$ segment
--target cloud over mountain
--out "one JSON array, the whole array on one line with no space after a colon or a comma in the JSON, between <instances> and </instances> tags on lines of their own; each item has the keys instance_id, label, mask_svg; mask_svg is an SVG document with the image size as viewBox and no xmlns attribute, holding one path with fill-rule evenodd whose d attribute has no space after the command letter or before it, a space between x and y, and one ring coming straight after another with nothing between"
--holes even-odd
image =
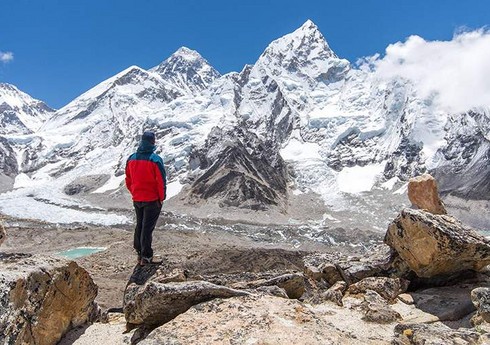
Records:
<instances>
[{"instance_id":1,"label":"cloud over mountain","mask_svg":"<svg viewBox=\"0 0 490 345\"><path fill-rule=\"evenodd\" d=\"M457 33L451 41L428 41L416 35L410 37L404 42L398 42L388 46L384 57L375 56L364 60L374 68L379 77L389 79L399 77L408 79L414 82L421 96L433 98L433 101L441 105L449 112L462 112L475 107L484 106L490 106L490 31L481 29L473 31Z\"/></svg>"}]
</instances>

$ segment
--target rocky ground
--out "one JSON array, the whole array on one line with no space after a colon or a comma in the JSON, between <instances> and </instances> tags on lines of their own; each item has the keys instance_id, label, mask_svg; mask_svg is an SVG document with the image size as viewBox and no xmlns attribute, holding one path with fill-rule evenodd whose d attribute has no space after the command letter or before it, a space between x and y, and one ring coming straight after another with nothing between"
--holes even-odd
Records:
<instances>
[{"instance_id":1,"label":"rocky ground","mask_svg":"<svg viewBox=\"0 0 490 345\"><path fill-rule=\"evenodd\" d=\"M13 345L31 339L53 339L65 334L60 344L272 344L490 344L490 269L490 242L452 217L428 212L431 208L427 206L426 211L405 209L392 222L386 233L385 241L391 248L382 243L384 233L324 227L321 236L314 237L308 224L256 224L252 222L203 219L163 213L154 235L154 248L165 259L162 265L141 268L135 264L131 227L60 226L18 219L3 219L7 232L0 251L0 303L8 307L0 312L0 331ZM71 261L55 258L63 250L84 247L107 247L104 251ZM59 316L63 321L54 334L38 321L65 309L72 311ZM95 302L100 306L98 317L92 307L94 282L99 289ZM76 300L83 304L83 308L68 304ZM64 305L54 313L49 308L54 305ZM79 298L64 298L74 291ZM11 324L21 325L14 329Z\"/></svg>"},{"instance_id":2,"label":"rocky ground","mask_svg":"<svg viewBox=\"0 0 490 345\"><path fill-rule=\"evenodd\" d=\"M208 223L199 225L188 219L177 218L167 215L161 218L154 233L154 248L156 253L162 256L169 267L184 269L194 275L203 274L234 273L246 271L257 272L272 270L303 270L302 256L313 251L352 253L360 252L363 248L344 245L335 246L314 241L294 242L287 241L274 243L274 236L267 241L262 241L251 236L249 232L252 225L242 224L243 230L233 233L227 225ZM107 250L74 260L86 269L99 287L97 302L104 308L122 307L122 298L125 286L135 266L136 257L132 248L132 227L127 227L61 226L36 222L5 219L8 230L8 236L2 247L3 252L8 253L55 254L76 247L107 247ZM349 234L339 234L348 238Z\"/></svg>"}]
</instances>

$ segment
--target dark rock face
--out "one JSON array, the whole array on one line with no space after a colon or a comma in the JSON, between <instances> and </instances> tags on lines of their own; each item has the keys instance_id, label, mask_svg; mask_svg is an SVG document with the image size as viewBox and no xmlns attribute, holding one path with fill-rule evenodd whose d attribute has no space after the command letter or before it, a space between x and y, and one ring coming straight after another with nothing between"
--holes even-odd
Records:
<instances>
[{"instance_id":1,"label":"dark rock face","mask_svg":"<svg viewBox=\"0 0 490 345\"><path fill-rule=\"evenodd\" d=\"M81 193L86 193L94 190L100 187L109 180L110 176L106 175L90 175L81 177L65 186L63 190L67 195L73 195Z\"/></svg>"},{"instance_id":2,"label":"dark rock face","mask_svg":"<svg viewBox=\"0 0 490 345\"><path fill-rule=\"evenodd\" d=\"M12 148L7 139L0 137L0 172L8 176L13 177L17 175L19 169L16 158L15 153Z\"/></svg>"},{"instance_id":3,"label":"dark rock face","mask_svg":"<svg viewBox=\"0 0 490 345\"><path fill-rule=\"evenodd\" d=\"M209 139L205 150L194 154L195 160L200 163L200 169L207 169L191 186L190 196L191 200L202 199L213 199L218 200L221 206L231 206L259 210L263 210L272 205L279 205L286 195L287 181L287 169L282 159L274 150L274 145L270 143L260 143L260 139L250 133L241 130L236 133L227 133L217 130L214 136ZM206 156L205 152L214 151L214 147L216 153L211 156ZM226 146L222 149L218 147L226 141Z\"/></svg>"},{"instance_id":4,"label":"dark rock face","mask_svg":"<svg viewBox=\"0 0 490 345\"><path fill-rule=\"evenodd\" d=\"M423 211L408 209L404 209L396 219L391 223L385 236L385 243L395 250L399 255L419 277L429 277L463 271L468 269L473 270L479 270L490 263L490 242L470 228L465 226L455 219L445 215L436 215Z\"/></svg>"},{"instance_id":5,"label":"dark rock face","mask_svg":"<svg viewBox=\"0 0 490 345\"><path fill-rule=\"evenodd\" d=\"M487 114L470 111L463 114L458 114L450 117L447 127L447 132L445 138L447 145L438 151L439 156L442 162L432 173L439 183L441 193L446 194L450 193L460 197L479 200L488 200L490 193L490 142L489 137L490 129L490 125Z\"/></svg>"}]
</instances>

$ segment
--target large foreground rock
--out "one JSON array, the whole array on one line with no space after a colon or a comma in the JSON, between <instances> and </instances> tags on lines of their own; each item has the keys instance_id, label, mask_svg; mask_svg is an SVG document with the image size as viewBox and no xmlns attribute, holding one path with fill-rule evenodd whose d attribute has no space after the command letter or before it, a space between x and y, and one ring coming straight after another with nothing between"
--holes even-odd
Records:
<instances>
[{"instance_id":1,"label":"large foreground rock","mask_svg":"<svg viewBox=\"0 0 490 345\"><path fill-rule=\"evenodd\" d=\"M196 304L216 298L225 298L248 295L250 293L203 281L182 281L186 278L183 274L175 273L165 273L165 269L159 269L152 271L152 267L136 267L132 277L126 288L124 295L124 303L123 308L126 320L129 324L153 327L161 325L171 320L191 307Z\"/></svg>"},{"instance_id":2,"label":"large foreground rock","mask_svg":"<svg viewBox=\"0 0 490 345\"><path fill-rule=\"evenodd\" d=\"M94 318L97 307L94 301L97 294L97 287L87 272L74 262L55 257L33 256L26 254L0 254L0 344L32 344L41 345L56 344L66 332L72 328L83 324Z\"/></svg>"},{"instance_id":3,"label":"large foreground rock","mask_svg":"<svg viewBox=\"0 0 490 345\"><path fill-rule=\"evenodd\" d=\"M376 345L390 344L393 336L393 330L394 324L373 324L362 320L363 312L340 307L331 303L313 306L295 300L263 295L254 295L223 300L217 299L194 306L185 313L151 332L147 338L138 344L143 345L172 344L295 344L322 345L329 344Z\"/></svg>"},{"instance_id":4,"label":"large foreground rock","mask_svg":"<svg viewBox=\"0 0 490 345\"><path fill-rule=\"evenodd\" d=\"M434 214L447 214L446 210L439 196L439 194L436 180L430 174L424 174L411 179L410 180L408 186L408 197L412 204L418 208Z\"/></svg>"},{"instance_id":5,"label":"large foreground rock","mask_svg":"<svg viewBox=\"0 0 490 345\"><path fill-rule=\"evenodd\" d=\"M434 215L424 211L408 209L404 209L396 219L391 223L385 236L385 243L395 250L399 255L419 277L429 277L457 272L465 270L479 270L490 263L490 241L464 225L454 218L446 215Z\"/></svg>"}]
</instances>

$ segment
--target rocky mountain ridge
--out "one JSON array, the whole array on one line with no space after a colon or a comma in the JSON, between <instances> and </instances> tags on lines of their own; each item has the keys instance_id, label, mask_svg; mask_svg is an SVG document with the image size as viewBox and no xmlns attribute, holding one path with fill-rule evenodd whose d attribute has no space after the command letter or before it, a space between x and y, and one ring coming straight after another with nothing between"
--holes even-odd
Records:
<instances>
[{"instance_id":1,"label":"rocky mountain ridge","mask_svg":"<svg viewBox=\"0 0 490 345\"><path fill-rule=\"evenodd\" d=\"M28 135L12 134L3 139L10 148L3 157L15 155L18 168L9 167L17 182L9 200L34 194L56 203L65 198L64 187L85 176L98 183L79 189L92 193L117 195L124 191L122 176L126 157L134 150L141 132L148 128L158 133L157 152L163 156L168 171L170 196L178 195L176 203L200 203L247 209L265 209L278 208L287 214L289 201L296 196L311 193L317 195L331 212L353 212L352 203L359 203L373 192L392 198L410 177L430 170L441 180L441 190L445 193L454 193L466 199L488 199L489 109L474 109L462 114L446 114L433 100L419 97L416 85L404 79L380 80L369 70L357 68L334 53L315 24L308 21L294 32L272 42L253 66L221 76L199 53L183 47L161 64L147 71L134 66L101 83L56 112L37 132ZM367 207L361 211L368 216L373 211Z\"/></svg>"}]
</instances>

